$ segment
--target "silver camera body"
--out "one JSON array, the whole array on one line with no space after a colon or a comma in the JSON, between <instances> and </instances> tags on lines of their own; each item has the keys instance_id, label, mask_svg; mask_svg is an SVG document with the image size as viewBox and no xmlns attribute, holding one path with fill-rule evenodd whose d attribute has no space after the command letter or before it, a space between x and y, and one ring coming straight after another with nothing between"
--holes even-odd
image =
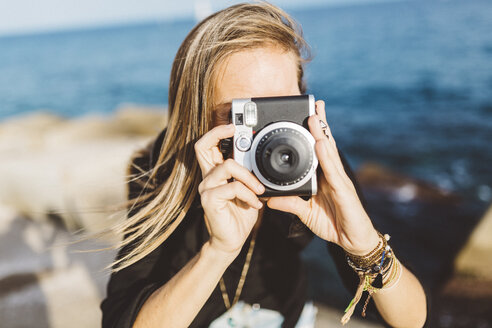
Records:
<instances>
[{"instance_id":1,"label":"silver camera body","mask_svg":"<svg viewBox=\"0 0 492 328\"><path fill-rule=\"evenodd\" d=\"M232 100L232 121L235 126L235 132L232 143L233 157L235 161L252 171L259 180L265 187L266 191L262 196L275 196L288 195L309 196L317 194L317 184L316 171L318 163L314 147L315 141L308 128L307 120L310 116L315 114L315 101L313 95L303 95L299 96L269 97L238 99Z\"/></svg>"}]
</instances>

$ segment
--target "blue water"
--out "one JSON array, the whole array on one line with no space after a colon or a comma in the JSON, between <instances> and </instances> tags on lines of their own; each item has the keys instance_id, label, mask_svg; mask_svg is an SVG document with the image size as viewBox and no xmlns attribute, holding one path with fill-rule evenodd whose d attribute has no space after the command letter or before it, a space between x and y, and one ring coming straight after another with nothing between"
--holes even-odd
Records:
<instances>
[{"instance_id":1,"label":"blue water","mask_svg":"<svg viewBox=\"0 0 492 328\"><path fill-rule=\"evenodd\" d=\"M430 182L485 205L492 197L492 55L492 1L469 0L465 1L416 1L305 9L290 12L302 25L307 39L313 49L314 58L307 68L309 92L326 101L328 120L338 144L355 167L366 161L378 161L398 171ZM167 89L172 60L179 45L195 22L191 20L55 33L0 38L0 119L43 109L68 117L80 116L92 112L110 113L123 103L154 104L163 105L167 104Z\"/></svg>"}]
</instances>

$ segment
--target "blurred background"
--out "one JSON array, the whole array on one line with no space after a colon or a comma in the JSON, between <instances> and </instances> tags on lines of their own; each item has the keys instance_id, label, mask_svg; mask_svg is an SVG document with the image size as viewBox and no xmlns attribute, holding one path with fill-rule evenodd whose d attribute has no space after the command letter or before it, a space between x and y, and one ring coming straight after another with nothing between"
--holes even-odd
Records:
<instances>
[{"instance_id":1,"label":"blurred background","mask_svg":"<svg viewBox=\"0 0 492 328\"><path fill-rule=\"evenodd\" d=\"M99 301L104 297L107 273L101 270L114 258L114 251L78 254L75 250L110 246L112 238L67 245L76 238L75 231L97 232L125 216L119 205L125 200L126 165L131 153L151 140L165 126L168 84L172 60L183 38L200 19L237 1L100 1L24 0L0 3L0 317L7 327L65 327L78 321L81 327L100 325ZM307 0L303 2L280 0L271 2L283 8L301 24L314 57L306 68L308 91L326 102L327 119L339 147L348 159L364 192L366 208L378 229L390 234L397 254L425 285L431 305L428 327L492 327L492 213L489 209L492 199L492 2L487 0L445 1ZM337 321L352 295L344 290L322 241L315 239L304 253L311 280L311 294L321 309L318 318L320 328ZM354 322L353 326L378 326L369 319Z\"/></svg>"}]
</instances>

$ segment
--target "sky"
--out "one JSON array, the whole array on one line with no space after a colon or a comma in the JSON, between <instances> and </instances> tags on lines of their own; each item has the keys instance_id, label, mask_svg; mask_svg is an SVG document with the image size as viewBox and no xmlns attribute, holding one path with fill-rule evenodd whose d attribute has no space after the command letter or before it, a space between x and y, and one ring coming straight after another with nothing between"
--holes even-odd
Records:
<instances>
[{"instance_id":1,"label":"sky","mask_svg":"<svg viewBox=\"0 0 492 328\"><path fill-rule=\"evenodd\" d=\"M0 5L0 35L32 33L56 30L137 22L154 20L175 19L186 17L193 17L198 12L198 17L201 18L217 10L242 1L222 0L96 0L23 0L7 1L1 0ZM271 0L271 2L287 10L301 7L328 5L344 5L356 3L379 2L383 0Z\"/></svg>"}]
</instances>

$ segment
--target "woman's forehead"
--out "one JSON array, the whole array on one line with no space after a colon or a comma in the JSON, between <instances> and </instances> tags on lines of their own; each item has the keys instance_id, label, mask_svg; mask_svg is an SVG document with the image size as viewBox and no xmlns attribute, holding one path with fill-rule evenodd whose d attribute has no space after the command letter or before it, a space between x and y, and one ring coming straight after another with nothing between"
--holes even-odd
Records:
<instances>
[{"instance_id":1,"label":"woman's forehead","mask_svg":"<svg viewBox=\"0 0 492 328\"><path fill-rule=\"evenodd\" d=\"M298 81L298 76L297 72L298 68L297 58L292 52L288 52L276 47L261 47L242 51L234 53L226 58L223 62L218 65L218 72L215 84L214 104L225 104L229 103L236 98L243 98L299 94Z\"/></svg>"}]
</instances>

